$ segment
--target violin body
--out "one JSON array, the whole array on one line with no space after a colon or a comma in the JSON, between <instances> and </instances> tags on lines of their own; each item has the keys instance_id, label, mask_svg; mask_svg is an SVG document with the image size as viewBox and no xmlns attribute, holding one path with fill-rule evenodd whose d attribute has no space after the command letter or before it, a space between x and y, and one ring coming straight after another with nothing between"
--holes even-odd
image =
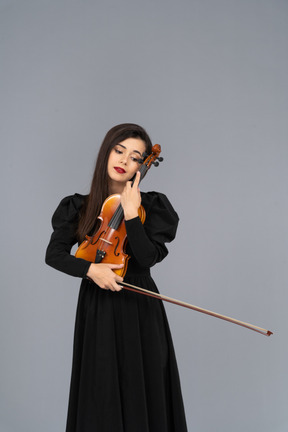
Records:
<instances>
[{"instance_id":1,"label":"violin body","mask_svg":"<svg viewBox=\"0 0 288 432\"><path fill-rule=\"evenodd\" d=\"M126 253L127 237L123 211L120 201L120 195L115 194L108 197L104 202L100 214L98 218L101 222L100 228L97 231L93 236L86 235L84 240L78 248L75 254L76 258L81 258L94 263L123 264L123 268L114 270L119 276L124 277L127 270L129 257ZM138 214L142 223L144 223L146 215L144 207L140 206L138 210Z\"/></svg>"}]
</instances>

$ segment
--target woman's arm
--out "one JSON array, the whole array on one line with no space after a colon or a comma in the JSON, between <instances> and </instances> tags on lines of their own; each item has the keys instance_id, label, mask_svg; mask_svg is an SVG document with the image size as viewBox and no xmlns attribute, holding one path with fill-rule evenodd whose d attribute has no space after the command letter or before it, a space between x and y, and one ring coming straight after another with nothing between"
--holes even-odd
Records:
<instances>
[{"instance_id":1,"label":"woman's arm","mask_svg":"<svg viewBox=\"0 0 288 432\"><path fill-rule=\"evenodd\" d=\"M165 243L173 240L176 234L179 218L166 196L162 194L155 192L144 194L145 200L144 207L146 211L146 219L143 226L138 215L138 209L141 203L141 196L139 188L140 173L137 173L135 181L131 188L131 182L127 183L121 196L121 204L123 208L125 223L129 245L135 258L142 267L150 267L164 259L168 253Z\"/></svg>"},{"instance_id":2,"label":"woman's arm","mask_svg":"<svg viewBox=\"0 0 288 432\"><path fill-rule=\"evenodd\" d=\"M77 243L76 232L79 214L80 209L83 203L84 197L80 195L76 194L74 196L70 196L63 199L56 210L52 218L53 232L47 248L45 260L47 264L58 270L73 276L84 278L88 277L103 289L110 289L118 292L121 288L116 282L122 282L123 278L114 273L113 269L121 268L124 265L108 264L96 264L71 255L71 248Z\"/></svg>"}]
</instances>

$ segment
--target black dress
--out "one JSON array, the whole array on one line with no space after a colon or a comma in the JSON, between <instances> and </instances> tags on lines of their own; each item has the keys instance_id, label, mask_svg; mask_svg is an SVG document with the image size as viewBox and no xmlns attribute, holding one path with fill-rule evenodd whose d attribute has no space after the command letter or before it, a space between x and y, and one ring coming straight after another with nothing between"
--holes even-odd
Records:
<instances>
[{"instance_id":1,"label":"black dress","mask_svg":"<svg viewBox=\"0 0 288 432\"><path fill-rule=\"evenodd\" d=\"M170 331L162 301L125 290L114 292L102 289L87 279L83 279L81 284L76 316L71 384L66 432L187 432L178 371ZM126 222L128 240L127 253L131 255L124 281L152 291L159 292L150 274L150 267L164 258L168 252L164 243L172 241L175 237L178 221L178 216L165 195L156 192L142 193L142 204L146 211L146 219L143 226L138 217ZM54 231L47 249L46 262L53 267L71 275L84 278L91 263L70 255L71 248L77 242L75 233L80 209L86 196L76 194L63 199L54 214L52 220Z\"/></svg>"}]
</instances>

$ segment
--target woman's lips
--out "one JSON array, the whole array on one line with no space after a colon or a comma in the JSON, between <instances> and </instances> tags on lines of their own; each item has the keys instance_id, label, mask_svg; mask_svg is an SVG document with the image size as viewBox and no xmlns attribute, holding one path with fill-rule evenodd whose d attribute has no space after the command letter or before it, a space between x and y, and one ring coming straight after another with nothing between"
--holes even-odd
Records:
<instances>
[{"instance_id":1,"label":"woman's lips","mask_svg":"<svg viewBox=\"0 0 288 432\"><path fill-rule=\"evenodd\" d=\"M114 167L114 168L118 173L123 174L127 172L122 168L118 167Z\"/></svg>"}]
</instances>

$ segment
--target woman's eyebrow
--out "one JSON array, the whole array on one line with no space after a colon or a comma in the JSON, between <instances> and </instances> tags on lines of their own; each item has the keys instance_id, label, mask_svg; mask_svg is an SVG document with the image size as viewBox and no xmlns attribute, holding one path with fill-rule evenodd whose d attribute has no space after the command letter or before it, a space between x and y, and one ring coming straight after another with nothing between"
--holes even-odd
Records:
<instances>
[{"instance_id":1,"label":"woman's eyebrow","mask_svg":"<svg viewBox=\"0 0 288 432\"><path fill-rule=\"evenodd\" d=\"M133 150L133 152L137 153L141 156L142 156L140 152L137 150ZM119 143L118 144L118 145L125 149L127 149L125 146Z\"/></svg>"}]
</instances>

